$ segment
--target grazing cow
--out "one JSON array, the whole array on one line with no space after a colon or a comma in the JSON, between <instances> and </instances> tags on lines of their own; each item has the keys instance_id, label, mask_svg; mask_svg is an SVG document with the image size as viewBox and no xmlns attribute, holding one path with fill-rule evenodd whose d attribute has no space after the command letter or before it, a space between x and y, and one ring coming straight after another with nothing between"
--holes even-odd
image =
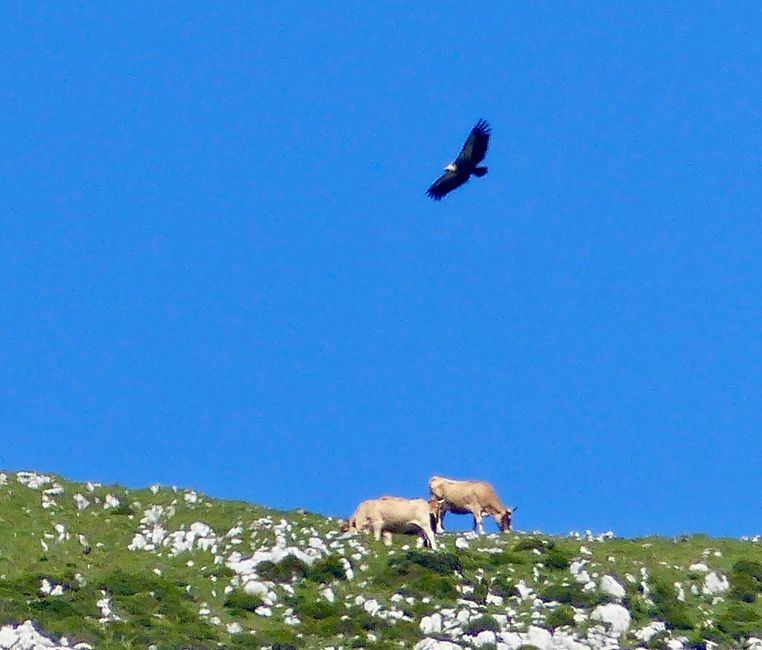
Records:
<instances>
[{"instance_id":1,"label":"grazing cow","mask_svg":"<svg viewBox=\"0 0 762 650\"><path fill-rule=\"evenodd\" d=\"M431 513L429 503L422 499L406 499L398 497L387 496L377 499L372 499L361 502L348 522L341 527L342 532L371 530L376 540L380 540L382 536L386 545L391 545L391 533L413 534L418 535L423 539L424 544L436 551L436 545L430 519Z\"/></svg>"},{"instance_id":2,"label":"grazing cow","mask_svg":"<svg viewBox=\"0 0 762 650\"><path fill-rule=\"evenodd\" d=\"M429 482L431 500L438 500L441 505L435 528L439 532L443 532L443 524L444 516L447 511L459 514L472 514L474 519L474 529L478 528L480 533L484 535L484 529L482 523L482 515L489 515L493 517L502 532L510 531L512 522L512 513L515 508L505 507L497 496L493 487L488 483L480 481L469 481L453 480L434 475Z\"/></svg>"}]
</instances>

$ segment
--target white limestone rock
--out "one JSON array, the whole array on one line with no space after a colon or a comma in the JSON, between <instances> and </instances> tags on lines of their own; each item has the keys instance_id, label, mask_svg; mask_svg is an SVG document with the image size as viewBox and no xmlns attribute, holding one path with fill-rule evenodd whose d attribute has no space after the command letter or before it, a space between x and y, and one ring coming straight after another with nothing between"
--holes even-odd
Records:
<instances>
[{"instance_id":1,"label":"white limestone rock","mask_svg":"<svg viewBox=\"0 0 762 650\"><path fill-rule=\"evenodd\" d=\"M373 616L377 614L382 607L375 599L371 599L366 601L363 605L364 610Z\"/></svg>"},{"instance_id":2,"label":"white limestone rock","mask_svg":"<svg viewBox=\"0 0 762 650\"><path fill-rule=\"evenodd\" d=\"M536 626L532 626L530 625L526 632L521 635L523 644L536 646L540 650L550 650L552 647L552 634L546 629Z\"/></svg>"},{"instance_id":3,"label":"white limestone rock","mask_svg":"<svg viewBox=\"0 0 762 650\"><path fill-rule=\"evenodd\" d=\"M609 575L603 575L600 580L600 590L604 593L611 596L621 602L626 593L624 588L616 579Z\"/></svg>"},{"instance_id":4,"label":"white limestone rock","mask_svg":"<svg viewBox=\"0 0 762 650\"><path fill-rule=\"evenodd\" d=\"M729 583L727 577L723 575L719 575L714 572L710 572L705 577L702 592L705 595L716 595L724 592L729 589Z\"/></svg>"},{"instance_id":5,"label":"white limestone rock","mask_svg":"<svg viewBox=\"0 0 762 650\"><path fill-rule=\"evenodd\" d=\"M488 630L484 630L474 637L473 644L476 647L481 647L488 644L495 644L497 639L495 632Z\"/></svg>"},{"instance_id":6,"label":"white limestone rock","mask_svg":"<svg viewBox=\"0 0 762 650\"><path fill-rule=\"evenodd\" d=\"M627 631L631 622L631 616L628 610L621 605L612 603L598 606L593 611L591 615L591 619L600 621L608 625L611 632L617 636Z\"/></svg>"},{"instance_id":7,"label":"white limestone rock","mask_svg":"<svg viewBox=\"0 0 762 650\"><path fill-rule=\"evenodd\" d=\"M423 616L419 624L419 628L422 634L426 635L439 634L442 632L442 614L436 613L429 616Z\"/></svg>"},{"instance_id":8,"label":"white limestone rock","mask_svg":"<svg viewBox=\"0 0 762 650\"><path fill-rule=\"evenodd\" d=\"M660 621L654 621L648 625L635 631L634 634L635 638L645 643L648 643L652 637L666 629L666 627L664 623Z\"/></svg>"}]
</instances>

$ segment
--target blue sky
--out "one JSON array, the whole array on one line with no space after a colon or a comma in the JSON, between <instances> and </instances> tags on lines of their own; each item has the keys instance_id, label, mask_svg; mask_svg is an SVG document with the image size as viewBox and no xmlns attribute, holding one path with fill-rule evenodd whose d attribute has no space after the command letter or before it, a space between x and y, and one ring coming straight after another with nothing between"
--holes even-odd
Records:
<instances>
[{"instance_id":1,"label":"blue sky","mask_svg":"<svg viewBox=\"0 0 762 650\"><path fill-rule=\"evenodd\" d=\"M757 3L357 3L254 3L4 4L0 10L0 95L5 120L0 135L0 271L3 287L0 314L0 468L58 472L69 478L141 487L157 481L267 505L346 516L360 499L387 494L424 497L431 474L490 480L507 503L519 505L516 527L554 532L590 529L628 535L704 532L732 536L762 533L759 469L762 461L762 90L762 7ZM487 174L435 204L424 191L454 157L479 116L493 126Z\"/></svg>"}]
</instances>

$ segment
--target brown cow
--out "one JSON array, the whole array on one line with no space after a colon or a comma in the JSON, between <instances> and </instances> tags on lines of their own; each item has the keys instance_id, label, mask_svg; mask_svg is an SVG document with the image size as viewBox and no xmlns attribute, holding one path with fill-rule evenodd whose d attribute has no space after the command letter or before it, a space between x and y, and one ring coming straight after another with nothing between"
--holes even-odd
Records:
<instances>
[{"instance_id":1,"label":"brown cow","mask_svg":"<svg viewBox=\"0 0 762 650\"><path fill-rule=\"evenodd\" d=\"M492 486L488 483L481 481L470 481L454 480L434 475L429 482L431 499L440 501L440 507L436 530L442 533L444 516L447 511L459 514L472 514L474 519L474 529L478 528L480 533L484 534L482 516L486 514L493 517L502 532L510 531L512 523L512 514L515 508L509 508L503 505Z\"/></svg>"}]
</instances>

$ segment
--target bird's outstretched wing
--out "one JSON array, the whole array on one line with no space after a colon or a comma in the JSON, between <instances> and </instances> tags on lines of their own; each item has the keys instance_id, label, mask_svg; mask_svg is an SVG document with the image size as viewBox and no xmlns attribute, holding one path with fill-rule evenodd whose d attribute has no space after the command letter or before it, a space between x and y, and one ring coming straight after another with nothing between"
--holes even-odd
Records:
<instances>
[{"instance_id":1,"label":"bird's outstretched wing","mask_svg":"<svg viewBox=\"0 0 762 650\"><path fill-rule=\"evenodd\" d=\"M468 175L461 174L456 171L447 171L434 182L427 190L427 195L435 200L441 200L444 196L464 183L468 180Z\"/></svg>"},{"instance_id":2,"label":"bird's outstretched wing","mask_svg":"<svg viewBox=\"0 0 762 650\"><path fill-rule=\"evenodd\" d=\"M463 146L456 162L456 164L475 166L479 164L485 157L487 150L491 129L485 120L480 119L472 130Z\"/></svg>"}]
</instances>

